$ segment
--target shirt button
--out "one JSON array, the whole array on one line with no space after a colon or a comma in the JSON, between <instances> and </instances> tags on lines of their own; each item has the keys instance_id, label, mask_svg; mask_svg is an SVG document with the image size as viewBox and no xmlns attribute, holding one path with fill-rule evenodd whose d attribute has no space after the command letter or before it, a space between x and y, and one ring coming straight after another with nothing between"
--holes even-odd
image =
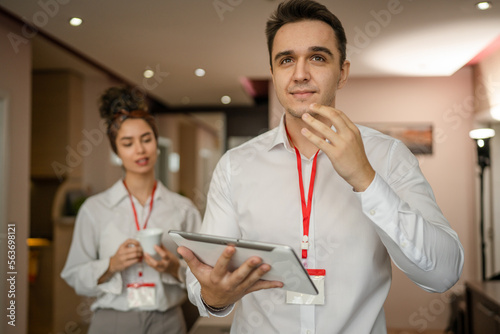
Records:
<instances>
[{"instance_id":1,"label":"shirt button","mask_svg":"<svg viewBox=\"0 0 500 334\"><path fill-rule=\"evenodd\" d=\"M400 247L406 247L407 245L407 243L406 242L402 242L400 245L402 246Z\"/></svg>"},{"instance_id":2,"label":"shirt button","mask_svg":"<svg viewBox=\"0 0 500 334\"><path fill-rule=\"evenodd\" d=\"M369 211L369 213L372 217L373 216L376 214L376 210L373 210L373 209Z\"/></svg>"},{"instance_id":3,"label":"shirt button","mask_svg":"<svg viewBox=\"0 0 500 334\"><path fill-rule=\"evenodd\" d=\"M311 334L311 330L307 330L306 333L307 334Z\"/></svg>"}]
</instances>

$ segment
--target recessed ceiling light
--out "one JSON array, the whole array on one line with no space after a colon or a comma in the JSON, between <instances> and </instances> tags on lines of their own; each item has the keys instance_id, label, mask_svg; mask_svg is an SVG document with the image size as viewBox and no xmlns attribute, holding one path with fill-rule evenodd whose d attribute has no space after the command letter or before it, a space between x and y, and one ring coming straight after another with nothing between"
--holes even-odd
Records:
<instances>
[{"instance_id":1,"label":"recessed ceiling light","mask_svg":"<svg viewBox=\"0 0 500 334\"><path fill-rule=\"evenodd\" d=\"M204 69L199 68L195 70L195 75L199 77L201 77L205 76L206 73Z\"/></svg>"},{"instance_id":2,"label":"recessed ceiling light","mask_svg":"<svg viewBox=\"0 0 500 334\"><path fill-rule=\"evenodd\" d=\"M153 71L149 69L147 70L145 70L143 74L144 77L146 78L150 78L154 76L154 71Z\"/></svg>"},{"instance_id":3,"label":"recessed ceiling light","mask_svg":"<svg viewBox=\"0 0 500 334\"><path fill-rule=\"evenodd\" d=\"M83 21L82 19L77 17L74 17L69 20L70 25L74 26L77 27L75 26L79 26L81 25Z\"/></svg>"},{"instance_id":4,"label":"recessed ceiling light","mask_svg":"<svg viewBox=\"0 0 500 334\"><path fill-rule=\"evenodd\" d=\"M231 98L230 97L226 95L227 96L222 96L221 101L224 104L229 104L231 102Z\"/></svg>"},{"instance_id":5,"label":"recessed ceiling light","mask_svg":"<svg viewBox=\"0 0 500 334\"><path fill-rule=\"evenodd\" d=\"M490 9L492 5L491 2L485 1L480 2L476 3L476 8L480 10L485 10Z\"/></svg>"}]
</instances>

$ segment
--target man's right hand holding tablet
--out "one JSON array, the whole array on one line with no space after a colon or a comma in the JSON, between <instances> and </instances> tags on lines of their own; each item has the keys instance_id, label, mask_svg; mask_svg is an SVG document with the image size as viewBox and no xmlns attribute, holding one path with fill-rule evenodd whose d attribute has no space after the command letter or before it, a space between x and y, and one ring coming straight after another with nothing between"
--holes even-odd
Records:
<instances>
[{"instance_id":1,"label":"man's right hand holding tablet","mask_svg":"<svg viewBox=\"0 0 500 334\"><path fill-rule=\"evenodd\" d=\"M187 247L178 247L178 252L184 259L192 272L199 282L201 287L201 296L206 305L214 309L222 309L229 305L233 304L239 300L245 295L258 290L283 287L283 283L278 281L273 281L261 280L261 277L268 272L272 267L268 264L262 264L262 260L256 256L248 258L240 267L233 271L229 271L229 263L236 251L235 247L228 245L218 259L214 267L205 264L198 260L196 256Z\"/></svg>"}]
</instances>

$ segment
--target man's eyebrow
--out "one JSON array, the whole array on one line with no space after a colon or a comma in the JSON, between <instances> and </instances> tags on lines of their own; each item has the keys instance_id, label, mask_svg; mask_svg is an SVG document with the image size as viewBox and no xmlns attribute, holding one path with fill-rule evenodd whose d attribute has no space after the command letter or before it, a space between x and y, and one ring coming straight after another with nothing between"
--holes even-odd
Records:
<instances>
[{"instance_id":1,"label":"man's eyebrow","mask_svg":"<svg viewBox=\"0 0 500 334\"><path fill-rule=\"evenodd\" d=\"M284 50L286 51L282 51L276 54L274 58L274 61L276 61L280 58L284 56L288 56L293 54L295 53L291 50Z\"/></svg>"},{"instance_id":2,"label":"man's eyebrow","mask_svg":"<svg viewBox=\"0 0 500 334\"><path fill-rule=\"evenodd\" d=\"M333 57L333 53L328 48L320 46L315 46L308 48L312 51L317 52L323 52Z\"/></svg>"}]
</instances>

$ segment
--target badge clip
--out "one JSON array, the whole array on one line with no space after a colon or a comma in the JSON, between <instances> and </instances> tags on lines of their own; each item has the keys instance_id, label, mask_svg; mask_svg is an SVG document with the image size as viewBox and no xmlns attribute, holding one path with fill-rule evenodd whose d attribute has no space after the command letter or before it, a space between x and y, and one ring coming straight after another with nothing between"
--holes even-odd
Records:
<instances>
[{"instance_id":1,"label":"badge clip","mask_svg":"<svg viewBox=\"0 0 500 334\"><path fill-rule=\"evenodd\" d=\"M309 239L307 235L304 235L301 243L301 249L303 250L307 250L309 245Z\"/></svg>"}]
</instances>

